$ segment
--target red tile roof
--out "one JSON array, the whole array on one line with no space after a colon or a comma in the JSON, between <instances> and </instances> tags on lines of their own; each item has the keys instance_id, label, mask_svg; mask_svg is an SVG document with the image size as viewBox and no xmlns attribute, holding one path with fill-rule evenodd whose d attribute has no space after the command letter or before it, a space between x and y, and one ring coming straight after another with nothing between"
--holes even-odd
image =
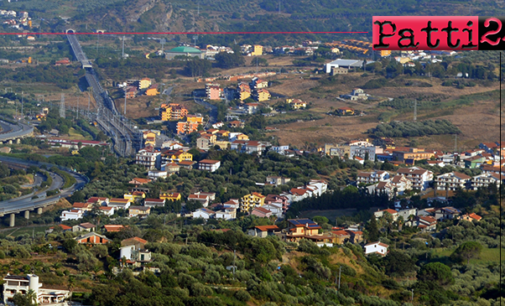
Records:
<instances>
[{"instance_id":1,"label":"red tile roof","mask_svg":"<svg viewBox=\"0 0 505 306\"><path fill-rule=\"evenodd\" d=\"M261 231L276 230L280 230L277 225L267 225L263 226L255 226L255 228L260 230Z\"/></svg>"},{"instance_id":2,"label":"red tile roof","mask_svg":"<svg viewBox=\"0 0 505 306\"><path fill-rule=\"evenodd\" d=\"M106 232L117 232L121 231L124 227L123 225L104 225L104 230L105 228Z\"/></svg>"}]
</instances>

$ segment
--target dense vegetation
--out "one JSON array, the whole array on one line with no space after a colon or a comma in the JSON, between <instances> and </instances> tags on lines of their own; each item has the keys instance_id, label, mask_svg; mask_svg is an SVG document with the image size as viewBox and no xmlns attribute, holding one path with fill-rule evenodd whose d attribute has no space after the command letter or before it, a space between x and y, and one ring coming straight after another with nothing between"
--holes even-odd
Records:
<instances>
[{"instance_id":1,"label":"dense vegetation","mask_svg":"<svg viewBox=\"0 0 505 306\"><path fill-rule=\"evenodd\" d=\"M376 128L368 130L367 133L373 134L374 136L381 137L408 137L449 134L459 134L460 130L447 120L435 120L437 121L427 120L428 121L416 122L400 122L394 121L390 123L381 123Z\"/></svg>"}]
</instances>

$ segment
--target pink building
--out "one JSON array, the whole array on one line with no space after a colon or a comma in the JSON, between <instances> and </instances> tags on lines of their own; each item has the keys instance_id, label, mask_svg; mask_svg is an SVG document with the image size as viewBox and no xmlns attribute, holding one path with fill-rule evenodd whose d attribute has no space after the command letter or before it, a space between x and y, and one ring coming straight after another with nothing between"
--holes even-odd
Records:
<instances>
[{"instance_id":1,"label":"pink building","mask_svg":"<svg viewBox=\"0 0 505 306\"><path fill-rule=\"evenodd\" d=\"M206 84L206 94L208 99L211 100L219 100L221 99L223 90L221 89L219 84Z\"/></svg>"},{"instance_id":2,"label":"pink building","mask_svg":"<svg viewBox=\"0 0 505 306\"><path fill-rule=\"evenodd\" d=\"M251 211L251 215L254 215L261 218L269 218L272 214L273 213L269 210L261 207L256 207Z\"/></svg>"},{"instance_id":3,"label":"pink building","mask_svg":"<svg viewBox=\"0 0 505 306\"><path fill-rule=\"evenodd\" d=\"M272 194L270 194L266 196L265 200L265 204L279 203L282 204L282 209L284 214L288 210L290 203L289 204L289 199L285 196L276 195Z\"/></svg>"}]
</instances>

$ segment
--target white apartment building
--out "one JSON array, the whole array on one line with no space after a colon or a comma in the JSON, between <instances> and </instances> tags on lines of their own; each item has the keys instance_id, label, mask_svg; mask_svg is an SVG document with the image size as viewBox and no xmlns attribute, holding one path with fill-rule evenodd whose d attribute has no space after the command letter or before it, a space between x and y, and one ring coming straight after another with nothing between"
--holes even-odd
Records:
<instances>
[{"instance_id":1,"label":"white apartment building","mask_svg":"<svg viewBox=\"0 0 505 306\"><path fill-rule=\"evenodd\" d=\"M385 171L377 170L376 171L370 172L358 172L357 177L357 182L358 184L362 183L366 184L377 183L381 181L389 179L389 173Z\"/></svg>"},{"instance_id":2,"label":"white apartment building","mask_svg":"<svg viewBox=\"0 0 505 306\"><path fill-rule=\"evenodd\" d=\"M152 170L159 169L161 165L161 152L160 152L152 147L147 147L139 151L136 155L136 164L144 166L147 170Z\"/></svg>"},{"instance_id":3,"label":"white apartment building","mask_svg":"<svg viewBox=\"0 0 505 306\"><path fill-rule=\"evenodd\" d=\"M201 170L207 171L214 172L220 167L220 161L216 160L212 160L204 159L205 160L201 160L198 165L198 169Z\"/></svg>"},{"instance_id":4,"label":"white apartment building","mask_svg":"<svg viewBox=\"0 0 505 306\"><path fill-rule=\"evenodd\" d=\"M397 188L396 189L397 194L402 195L405 191L409 190L413 190L412 189L413 184L412 181L406 178L405 175L401 174L402 175L397 175L393 177L390 181L391 184L393 189Z\"/></svg>"},{"instance_id":5,"label":"white apartment building","mask_svg":"<svg viewBox=\"0 0 505 306\"><path fill-rule=\"evenodd\" d=\"M399 175L403 174L406 178L412 181L412 189L425 190L433 179L433 172L424 169L419 167L412 167L408 168L402 168L398 169L397 174Z\"/></svg>"},{"instance_id":6,"label":"white apartment building","mask_svg":"<svg viewBox=\"0 0 505 306\"><path fill-rule=\"evenodd\" d=\"M451 172L449 173L448 173L437 176L436 180L437 184L437 190L445 190L447 185L448 190L454 191L459 187L464 189L466 188L466 184L470 181L471 177L465 174L458 172Z\"/></svg>"},{"instance_id":7,"label":"white apartment building","mask_svg":"<svg viewBox=\"0 0 505 306\"><path fill-rule=\"evenodd\" d=\"M480 188L485 188L489 186L491 184L495 184L498 188L501 184L501 179L504 179L505 177L500 178L500 175L496 173L486 173L488 174L483 174L473 177L471 181L471 186L473 190L477 190Z\"/></svg>"},{"instance_id":8,"label":"white apartment building","mask_svg":"<svg viewBox=\"0 0 505 306\"><path fill-rule=\"evenodd\" d=\"M25 294L30 290L34 291L36 298L36 303L39 305L51 304L52 305L61 305L58 303L63 303L69 296L69 290L64 290L56 289L42 288L42 283L39 283L39 277L34 274L28 274L25 276L20 276L7 274L4 278L3 291L3 301L5 305L12 305L13 296L17 293Z\"/></svg>"},{"instance_id":9,"label":"white apartment building","mask_svg":"<svg viewBox=\"0 0 505 306\"><path fill-rule=\"evenodd\" d=\"M82 210L78 209L72 209L69 211L62 211L60 218L61 218L61 221L76 220L78 220L82 218L84 213Z\"/></svg>"}]
</instances>

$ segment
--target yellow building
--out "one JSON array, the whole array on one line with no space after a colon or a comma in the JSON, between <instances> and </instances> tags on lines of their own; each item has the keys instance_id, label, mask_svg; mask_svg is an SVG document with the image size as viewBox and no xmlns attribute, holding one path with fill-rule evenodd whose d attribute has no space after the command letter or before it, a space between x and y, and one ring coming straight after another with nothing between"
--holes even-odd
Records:
<instances>
[{"instance_id":1,"label":"yellow building","mask_svg":"<svg viewBox=\"0 0 505 306\"><path fill-rule=\"evenodd\" d=\"M222 150L225 150L229 148L230 146L230 142L228 141L216 141L216 142L212 144L215 146L220 146L218 147Z\"/></svg>"},{"instance_id":2,"label":"yellow building","mask_svg":"<svg viewBox=\"0 0 505 306\"><path fill-rule=\"evenodd\" d=\"M229 137L230 132L225 130L220 130L217 132L217 136L225 138Z\"/></svg>"},{"instance_id":3,"label":"yellow building","mask_svg":"<svg viewBox=\"0 0 505 306\"><path fill-rule=\"evenodd\" d=\"M239 98L241 101L245 100L251 96L251 93L247 91L241 91L239 94Z\"/></svg>"},{"instance_id":4,"label":"yellow building","mask_svg":"<svg viewBox=\"0 0 505 306\"><path fill-rule=\"evenodd\" d=\"M202 124L203 122L203 117L200 115L187 115L186 118L187 118L187 122Z\"/></svg>"},{"instance_id":5,"label":"yellow building","mask_svg":"<svg viewBox=\"0 0 505 306\"><path fill-rule=\"evenodd\" d=\"M158 84L155 84L150 87L150 88L146 90L146 95L149 96L155 96L159 94L158 88Z\"/></svg>"},{"instance_id":6,"label":"yellow building","mask_svg":"<svg viewBox=\"0 0 505 306\"><path fill-rule=\"evenodd\" d=\"M271 96L268 90L264 89L258 89L255 96L257 101L260 102L269 100Z\"/></svg>"},{"instance_id":7,"label":"yellow building","mask_svg":"<svg viewBox=\"0 0 505 306\"><path fill-rule=\"evenodd\" d=\"M171 120L172 116L172 108L169 106L165 104L162 104L160 108L160 116L162 121L167 121Z\"/></svg>"},{"instance_id":8,"label":"yellow building","mask_svg":"<svg viewBox=\"0 0 505 306\"><path fill-rule=\"evenodd\" d=\"M180 193L177 193L161 192L159 198L163 200L175 201L183 199L182 198Z\"/></svg>"},{"instance_id":9,"label":"yellow building","mask_svg":"<svg viewBox=\"0 0 505 306\"><path fill-rule=\"evenodd\" d=\"M79 155L79 151L77 150L72 150L71 153L73 155Z\"/></svg>"},{"instance_id":10,"label":"yellow building","mask_svg":"<svg viewBox=\"0 0 505 306\"><path fill-rule=\"evenodd\" d=\"M255 207L263 206L266 197L259 193L253 192L244 196L240 199L240 208L242 212L250 211L251 210Z\"/></svg>"},{"instance_id":11,"label":"yellow building","mask_svg":"<svg viewBox=\"0 0 505 306\"><path fill-rule=\"evenodd\" d=\"M253 47L253 51L251 52L251 56L261 56L263 53L263 46L259 45L254 45Z\"/></svg>"},{"instance_id":12,"label":"yellow building","mask_svg":"<svg viewBox=\"0 0 505 306\"><path fill-rule=\"evenodd\" d=\"M145 194L144 192L136 191L135 192L126 194L124 194L124 199L130 200L130 202L137 202L137 203L141 201L141 200L145 198Z\"/></svg>"},{"instance_id":13,"label":"yellow building","mask_svg":"<svg viewBox=\"0 0 505 306\"><path fill-rule=\"evenodd\" d=\"M139 81L139 88L140 90L149 88L150 87L152 83L150 79L148 78L144 78L140 80Z\"/></svg>"},{"instance_id":14,"label":"yellow building","mask_svg":"<svg viewBox=\"0 0 505 306\"><path fill-rule=\"evenodd\" d=\"M177 150L173 151L168 151L164 152L162 157L164 161L169 162L173 162L192 161L193 157L191 153L185 152L181 150Z\"/></svg>"},{"instance_id":15,"label":"yellow building","mask_svg":"<svg viewBox=\"0 0 505 306\"><path fill-rule=\"evenodd\" d=\"M236 136L236 140L249 140L249 137L245 134L240 134Z\"/></svg>"},{"instance_id":16,"label":"yellow building","mask_svg":"<svg viewBox=\"0 0 505 306\"><path fill-rule=\"evenodd\" d=\"M290 104L293 108L293 109L298 110L296 109L306 108L306 103L299 99L286 99L286 103Z\"/></svg>"}]
</instances>

